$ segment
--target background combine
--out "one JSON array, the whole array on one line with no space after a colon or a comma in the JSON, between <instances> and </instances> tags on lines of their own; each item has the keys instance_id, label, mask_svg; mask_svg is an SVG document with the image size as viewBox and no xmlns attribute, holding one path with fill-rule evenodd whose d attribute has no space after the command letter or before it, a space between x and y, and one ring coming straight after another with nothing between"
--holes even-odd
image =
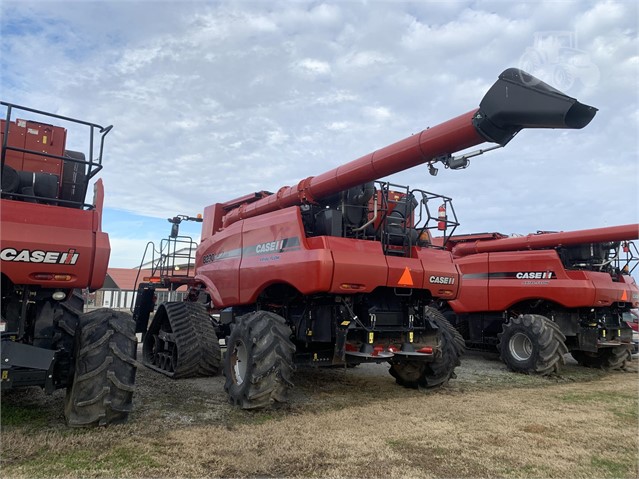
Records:
<instances>
[{"instance_id":1,"label":"background combine","mask_svg":"<svg viewBox=\"0 0 639 479\"><path fill-rule=\"evenodd\" d=\"M129 315L104 308L83 314L82 288L97 289L104 283L110 251L108 235L100 230L104 195L102 180L95 181L92 204L84 203L89 181L101 171L104 140L111 127L104 128L99 125L2 102L7 117L0 121L2 184L0 213L2 273L1 284L2 390L41 385L48 394L59 388L67 388L64 413L70 426L104 425L126 420L131 407L136 369L135 356L136 342L133 323ZM83 153L66 149L66 128L38 121L12 119L16 112L63 123L73 129L87 131L88 157Z\"/></svg>"},{"instance_id":2,"label":"background combine","mask_svg":"<svg viewBox=\"0 0 639 479\"><path fill-rule=\"evenodd\" d=\"M579 364L586 366L620 369L631 359L632 331L626 321L632 321L631 309L639 306L639 288L630 274L636 265L637 249L632 240L639 239L639 223L621 226L559 233L541 233L518 237L510 237L497 233L455 236L447 239L446 246L452 252L461 273L464 286L455 300L440 304L440 310L460 331L469 347L497 347L504 362L514 371L545 374L556 372L564 362L564 355L569 351Z\"/></svg>"},{"instance_id":3,"label":"background combine","mask_svg":"<svg viewBox=\"0 0 639 479\"><path fill-rule=\"evenodd\" d=\"M226 338L227 349L223 363L226 390L232 402L248 409L286 401L294 365L353 365L365 362L387 362L397 383L407 387L426 388L438 386L453 376L464 347L462 337L431 304L437 300L447 301L457 298L461 278L449 252L432 246L430 230L439 228L452 232L457 224L449 197L376 180L426 162L434 174L436 162L453 169L468 167L468 155L453 157L454 153L487 141L504 147L522 128L583 128L597 112L519 70L509 69L504 72L480 102L480 107L327 172L280 189L275 193L257 192L223 203L216 203L205 209L193 277L185 282L189 289L188 302L160 304L147 330L146 320L153 305L152 293L139 294L136 308L137 330L144 333L143 362L176 378L186 369L196 374L213 367L208 353L219 350L217 338ZM201 368L182 368L199 356L204 363ZM209 323L213 325L218 337L209 334ZM159 278L163 284L174 284L169 279ZM219 314L210 320L209 311Z\"/></svg>"}]
</instances>

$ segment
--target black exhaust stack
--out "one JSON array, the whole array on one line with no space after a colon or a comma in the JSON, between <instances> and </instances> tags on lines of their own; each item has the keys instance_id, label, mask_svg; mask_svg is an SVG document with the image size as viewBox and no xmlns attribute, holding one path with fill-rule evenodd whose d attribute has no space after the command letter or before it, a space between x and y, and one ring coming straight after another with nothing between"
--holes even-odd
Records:
<instances>
[{"instance_id":1,"label":"black exhaust stack","mask_svg":"<svg viewBox=\"0 0 639 479\"><path fill-rule=\"evenodd\" d=\"M522 128L557 128L580 129L589 124L597 112L596 108L581 103L522 70L511 68L503 72L481 101L479 110L473 119L473 123L482 136L488 141L506 145Z\"/></svg>"}]
</instances>

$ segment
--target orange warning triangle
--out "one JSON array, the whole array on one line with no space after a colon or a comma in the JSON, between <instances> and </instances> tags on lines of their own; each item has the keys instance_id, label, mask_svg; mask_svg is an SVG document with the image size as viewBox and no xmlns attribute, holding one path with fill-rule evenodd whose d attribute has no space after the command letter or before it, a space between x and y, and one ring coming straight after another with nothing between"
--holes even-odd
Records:
<instances>
[{"instance_id":1,"label":"orange warning triangle","mask_svg":"<svg viewBox=\"0 0 639 479\"><path fill-rule=\"evenodd\" d=\"M621 301L626 301L628 299L627 292L626 290L623 290L620 300Z\"/></svg>"},{"instance_id":2,"label":"orange warning triangle","mask_svg":"<svg viewBox=\"0 0 639 479\"><path fill-rule=\"evenodd\" d=\"M408 267L405 267L405 269L403 273L398 282L398 285L407 286L412 286L414 285L413 280Z\"/></svg>"}]
</instances>

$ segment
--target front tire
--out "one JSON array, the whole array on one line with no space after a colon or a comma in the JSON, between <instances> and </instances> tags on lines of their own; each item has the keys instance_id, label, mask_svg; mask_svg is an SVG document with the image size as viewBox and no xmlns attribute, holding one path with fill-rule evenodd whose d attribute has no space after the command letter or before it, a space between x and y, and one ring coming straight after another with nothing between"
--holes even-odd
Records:
<instances>
[{"instance_id":1,"label":"front tire","mask_svg":"<svg viewBox=\"0 0 639 479\"><path fill-rule=\"evenodd\" d=\"M614 346L600 349L596 352L590 352L575 350L570 352L574 359L582 366L592 368L598 368L610 370L623 370L631 360L631 352L629 348L625 346Z\"/></svg>"},{"instance_id":2,"label":"front tire","mask_svg":"<svg viewBox=\"0 0 639 479\"><path fill-rule=\"evenodd\" d=\"M266 311L258 311L239 317L232 330L227 343L227 349L224 360L225 389L229 396L230 402L245 409L263 408L274 404L287 402L288 390L292 387L291 376L294 368L293 363L294 345L290 339L291 330L282 316Z\"/></svg>"},{"instance_id":3,"label":"front tire","mask_svg":"<svg viewBox=\"0 0 639 479\"><path fill-rule=\"evenodd\" d=\"M565 342L565 336L556 324L544 316L532 314L527 314L512 318L503 325L502 331L499 335L499 348L501 359L512 371L530 374L550 375L557 372L564 363L564 355L568 352Z\"/></svg>"},{"instance_id":4,"label":"front tire","mask_svg":"<svg viewBox=\"0 0 639 479\"><path fill-rule=\"evenodd\" d=\"M426 317L438 326L432 339L436 347L435 359L430 362L421 360L393 361L389 371L399 385L410 388L428 389L442 386L450 379L455 377L454 370L460 363L460 359L465 351L464 340L461 335L445 318L440 312L435 309L428 307L426 311Z\"/></svg>"},{"instance_id":5,"label":"front tire","mask_svg":"<svg viewBox=\"0 0 639 479\"><path fill-rule=\"evenodd\" d=\"M135 324L129 315L103 308L82 315L77 329L74 354L75 358L75 371L72 385L68 387L65 402L65 417L69 426L78 427L100 426L126 422L132 407L136 369L135 357L137 342L134 332Z\"/></svg>"}]
</instances>

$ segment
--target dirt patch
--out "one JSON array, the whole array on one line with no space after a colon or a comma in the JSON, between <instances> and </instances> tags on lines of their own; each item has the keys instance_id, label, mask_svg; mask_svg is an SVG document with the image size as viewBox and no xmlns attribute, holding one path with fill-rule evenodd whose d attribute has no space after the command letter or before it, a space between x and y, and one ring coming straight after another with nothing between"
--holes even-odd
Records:
<instances>
[{"instance_id":1,"label":"dirt patch","mask_svg":"<svg viewBox=\"0 0 639 479\"><path fill-rule=\"evenodd\" d=\"M2 394L2 477L486 477L637 477L639 386L636 360L629 371L612 373L580 367L570 360L559 377L547 378L510 373L494 355L470 354L464 359L455 379L442 389L425 392L398 387L384 365L363 365L353 369L311 369L296 372L290 406L274 410L250 412L231 407L223 390L223 377L174 381L140 367L133 412L128 424L96 430L67 430L62 417L63 391L47 397L39 390Z\"/></svg>"}]
</instances>

